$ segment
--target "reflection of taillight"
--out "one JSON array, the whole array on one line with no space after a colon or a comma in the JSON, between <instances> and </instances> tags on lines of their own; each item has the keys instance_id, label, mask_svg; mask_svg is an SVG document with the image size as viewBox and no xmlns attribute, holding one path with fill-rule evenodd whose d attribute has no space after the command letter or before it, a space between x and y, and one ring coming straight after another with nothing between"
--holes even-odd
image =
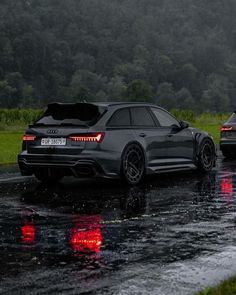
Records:
<instances>
[{"instance_id":1,"label":"reflection of taillight","mask_svg":"<svg viewBox=\"0 0 236 295\"><path fill-rule=\"evenodd\" d=\"M85 142L94 142L101 143L105 135L105 133L104 132L101 132L97 133L93 133L81 134L69 136L70 139L74 141Z\"/></svg>"},{"instance_id":2,"label":"reflection of taillight","mask_svg":"<svg viewBox=\"0 0 236 295\"><path fill-rule=\"evenodd\" d=\"M221 128L221 132L230 131L234 128L231 126L222 126Z\"/></svg>"},{"instance_id":3,"label":"reflection of taillight","mask_svg":"<svg viewBox=\"0 0 236 295\"><path fill-rule=\"evenodd\" d=\"M22 237L22 242L27 243L33 243L35 240L36 232L35 225L30 223L29 224L25 224L25 225L21 227Z\"/></svg>"},{"instance_id":4,"label":"reflection of taillight","mask_svg":"<svg viewBox=\"0 0 236 295\"><path fill-rule=\"evenodd\" d=\"M233 188L232 177L228 177L230 178L223 178L221 181L221 191L223 195L224 193L224 196L231 196L233 192Z\"/></svg>"},{"instance_id":5,"label":"reflection of taillight","mask_svg":"<svg viewBox=\"0 0 236 295\"><path fill-rule=\"evenodd\" d=\"M100 252L100 248L102 243L102 236L100 227L95 229L91 230L79 231L76 229L72 229L71 233L71 237L70 241L72 249L75 251L90 253L91 252L96 253Z\"/></svg>"},{"instance_id":6,"label":"reflection of taillight","mask_svg":"<svg viewBox=\"0 0 236 295\"><path fill-rule=\"evenodd\" d=\"M34 135L25 134L23 137L23 141L34 141L36 138L36 136Z\"/></svg>"},{"instance_id":7,"label":"reflection of taillight","mask_svg":"<svg viewBox=\"0 0 236 295\"><path fill-rule=\"evenodd\" d=\"M102 220L100 215L77 215L74 221L75 223L74 228L71 229L70 234L70 243L72 250L79 252L86 253L99 253L103 240L101 228L101 224Z\"/></svg>"}]
</instances>

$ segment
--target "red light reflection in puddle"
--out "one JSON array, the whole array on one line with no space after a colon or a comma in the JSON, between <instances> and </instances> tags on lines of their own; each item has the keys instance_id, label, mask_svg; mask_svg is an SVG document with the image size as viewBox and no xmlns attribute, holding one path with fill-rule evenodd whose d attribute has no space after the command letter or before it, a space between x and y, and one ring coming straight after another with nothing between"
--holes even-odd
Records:
<instances>
[{"instance_id":1,"label":"red light reflection in puddle","mask_svg":"<svg viewBox=\"0 0 236 295\"><path fill-rule=\"evenodd\" d=\"M75 227L71 229L70 234L71 234L70 239L70 244L73 251L84 253L99 253L103 241L101 227L101 223L102 219L100 215L80 215L75 218Z\"/></svg>"},{"instance_id":2,"label":"red light reflection in puddle","mask_svg":"<svg viewBox=\"0 0 236 295\"><path fill-rule=\"evenodd\" d=\"M36 229L34 224L32 223L26 223L21 227L22 237L22 242L28 244L33 244L35 241L36 233Z\"/></svg>"},{"instance_id":3,"label":"red light reflection in puddle","mask_svg":"<svg viewBox=\"0 0 236 295\"><path fill-rule=\"evenodd\" d=\"M220 186L221 191L222 195L222 196L226 202L227 203L227 207L231 207L233 202L233 181L232 176L228 176L221 179Z\"/></svg>"},{"instance_id":4,"label":"red light reflection in puddle","mask_svg":"<svg viewBox=\"0 0 236 295\"><path fill-rule=\"evenodd\" d=\"M229 197L231 197L233 193L233 190L232 177L228 177L230 178L223 178L221 181L221 191L223 195L224 193L224 196Z\"/></svg>"}]
</instances>

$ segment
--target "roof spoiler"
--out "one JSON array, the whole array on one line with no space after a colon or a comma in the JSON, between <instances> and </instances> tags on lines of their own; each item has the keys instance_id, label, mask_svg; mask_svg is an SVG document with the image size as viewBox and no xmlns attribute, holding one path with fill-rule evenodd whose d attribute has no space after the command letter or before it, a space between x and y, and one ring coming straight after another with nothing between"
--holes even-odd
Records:
<instances>
[{"instance_id":1,"label":"roof spoiler","mask_svg":"<svg viewBox=\"0 0 236 295\"><path fill-rule=\"evenodd\" d=\"M50 110L54 109L54 110L61 107L66 106L71 106L85 108L86 106L92 110L93 111L97 110L100 114L107 110L107 107L98 105L96 103L82 102L71 103L67 103L53 102L55 103L50 103L47 105L47 109Z\"/></svg>"}]
</instances>

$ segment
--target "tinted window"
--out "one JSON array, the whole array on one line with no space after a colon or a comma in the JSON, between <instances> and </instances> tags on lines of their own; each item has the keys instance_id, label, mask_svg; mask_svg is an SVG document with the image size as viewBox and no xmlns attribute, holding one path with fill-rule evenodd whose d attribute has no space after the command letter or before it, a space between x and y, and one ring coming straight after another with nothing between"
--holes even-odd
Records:
<instances>
[{"instance_id":1,"label":"tinted window","mask_svg":"<svg viewBox=\"0 0 236 295\"><path fill-rule=\"evenodd\" d=\"M166 127L176 126L180 127L179 122L173 117L166 112L160 109L155 108L151 108L151 109L156 117L161 126Z\"/></svg>"},{"instance_id":2,"label":"tinted window","mask_svg":"<svg viewBox=\"0 0 236 295\"><path fill-rule=\"evenodd\" d=\"M151 127L156 126L154 120L151 115L147 108L143 107L134 107L136 108L131 108L132 124L132 125L137 126L142 126Z\"/></svg>"},{"instance_id":3,"label":"tinted window","mask_svg":"<svg viewBox=\"0 0 236 295\"><path fill-rule=\"evenodd\" d=\"M130 113L128 108L124 108L124 109L119 110L115 112L108 123L108 126L129 126L130 124Z\"/></svg>"},{"instance_id":4,"label":"tinted window","mask_svg":"<svg viewBox=\"0 0 236 295\"><path fill-rule=\"evenodd\" d=\"M53 124L57 125L64 124L89 125L94 124L105 110L100 109L96 105L84 103L79 103L77 104L53 104L49 105L47 109L43 115L35 124Z\"/></svg>"},{"instance_id":5,"label":"tinted window","mask_svg":"<svg viewBox=\"0 0 236 295\"><path fill-rule=\"evenodd\" d=\"M233 113L227 122L230 123L236 123L236 114L234 113Z\"/></svg>"}]
</instances>

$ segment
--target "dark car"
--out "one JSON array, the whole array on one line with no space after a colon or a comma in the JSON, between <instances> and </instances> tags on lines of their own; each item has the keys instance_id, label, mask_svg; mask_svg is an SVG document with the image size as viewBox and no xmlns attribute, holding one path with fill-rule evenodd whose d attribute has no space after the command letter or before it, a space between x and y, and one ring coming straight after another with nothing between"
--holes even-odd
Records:
<instances>
[{"instance_id":1,"label":"dark car","mask_svg":"<svg viewBox=\"0 0 236 295\"><path fill-rule=\"evenodd\" d=\"M165 110L155 105L146 103L125 103L80 103L68 104L54 103L49 105L42 117L30 126L23 138L23 146L22 151L18 157L18 162L22 175L35 175L40 181L50 181L60 180L63 176L70 175L77 177L85 177L100 176L110 178L122 177L130 184L137 184L143 179L144 175L164 172L196 169L207 172L211 170L215 163L216 154L213 140L207 133L194 128L190 128L186 122L179 121Z\"/></svg>"},{"instance_id":2,"label":"dark car","mask_svg":"<svg viewBox=\"0 0 236 295\"><path fill-rule=\"evenodd\" d=\"M221 128L220 148L225 158L235 158L236 156L236 110L223 125Z\"/></svg>"}]
</instances>

